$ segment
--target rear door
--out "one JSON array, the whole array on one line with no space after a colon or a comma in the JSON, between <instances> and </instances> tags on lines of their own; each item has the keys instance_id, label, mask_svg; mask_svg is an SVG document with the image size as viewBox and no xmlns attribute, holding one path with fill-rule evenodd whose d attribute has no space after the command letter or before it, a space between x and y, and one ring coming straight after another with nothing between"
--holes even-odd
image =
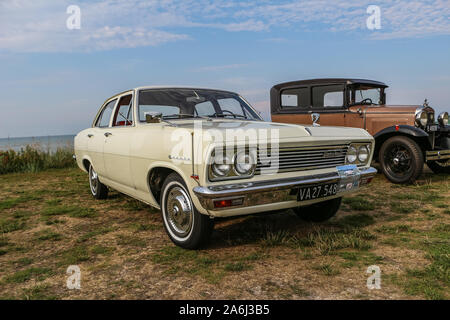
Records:
<instances>
[{"instance_id":1,"label":"rear door","mask_svg":"<svg viewBox=\"0 0 450 320\"><path fill-rule=\"evenodd\" d=\"M102 109L95 123L94 127L89 130L87 134L88 136L88 153L92 161L92 164L96 172L101 176L106 176L106 170L104 162L104 156L103 154L104 150L105 138L105 133L109 129L117 99L114 99L107 102Z\"/></svg>"},{"instance_id":2,"label":"rear door","mask_svg":"<svg viewBox=\"0 0 450 320\"><path fill-rule=\"evenodd\" d=\"M133 188L134 186L131 174L130 161L130 146L135 126L134 119L132 101L133 94L130 92L121 96L115 108L111 125L105 133L104 154L104 161L107 174L107 178L115 182L124 186Z\"/></svg>"},{"instance_id":3,"label":"rear door","mask_svg":"<svg viewBox=\"0 0 450 320\"><path fill-rule=\"evenodd\" d=\"M312 120L311 116L312 112L310 86L299 86L299 87L289 88L281 90L280 95L279 103L280 108L278 113L272 114L272 121L275 122L312 125Z\"/></svg>"}]
</instances>

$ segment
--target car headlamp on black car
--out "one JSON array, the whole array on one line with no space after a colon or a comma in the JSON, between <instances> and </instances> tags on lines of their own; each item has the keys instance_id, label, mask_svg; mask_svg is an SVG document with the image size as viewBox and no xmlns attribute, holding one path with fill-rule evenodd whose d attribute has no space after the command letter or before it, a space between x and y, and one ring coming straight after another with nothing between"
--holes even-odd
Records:
<instances>
[{"instance_id":1,"label":"car headlamp on black car","mask_svg":"<svg viewBox=\"0 0 450 320\"><path fill-rule=\"evenodd\" d=\"M415 122L418 127L420 127L425 128L429 122L429 118L428 113L424 110L422 110L416 113Z\"/></svg>"},{"instance_id":2,"label":"car headlamp on black car","mask_svg":"<svg viewBox=\"0 0 450 320\"><path fill-rule=\"evenodd\" d=\"M438 123L442 126L447 126L449 121L449 116L448 112L441 112L443 113L439 114L438 119Z\"/></svg>"}]
</instances>

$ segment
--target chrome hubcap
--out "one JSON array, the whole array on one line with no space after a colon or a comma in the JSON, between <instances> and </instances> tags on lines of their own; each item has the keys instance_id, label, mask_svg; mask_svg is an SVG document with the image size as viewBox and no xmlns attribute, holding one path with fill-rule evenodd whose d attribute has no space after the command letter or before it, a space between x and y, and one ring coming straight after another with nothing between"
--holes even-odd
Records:
<instances>
[{"instance_id":1,"label":"chrome hubcap","mask_svg":"<svg viewBox=\"0 0 450 320\"><path fill-rule=\"evenodd\" d=\"M93 195L96 195L98 187L98 176L96 172L95 171L91 165L90 168L89 176L91 191Z\"/></svg>"},{"instance_id":2,"label":"chrome hubcap","mask_svg":"<svg viewBox=\"0 0 450 320\"><path fill-rule=\"evenodd\" d=\"M192 227L193 215L193 210L192 205L190 199L184 189L180 187L173 187L169 192L167 198L167 202L166 206L167 210L167 220L172 230L180 236L188 235Z\"/></svg>"}]
</instances>

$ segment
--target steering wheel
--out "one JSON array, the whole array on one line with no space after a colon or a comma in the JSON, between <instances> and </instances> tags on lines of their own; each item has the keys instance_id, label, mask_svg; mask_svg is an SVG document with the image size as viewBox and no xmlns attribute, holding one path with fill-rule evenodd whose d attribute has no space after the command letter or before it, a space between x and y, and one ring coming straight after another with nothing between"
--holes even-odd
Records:
<instances>
[{"instance_id":1,"label":"steering wheel","mask_svg":"<svg viewBox=\"0 0 450 320\"><path fill-rule=\"evenodd\" d=\"M223 114L221 115L223 115L224 112L226 112L233 116L235 119L236 117L236 115L232 112L228 110L222 110L221 113L216 112L212 115L213 117L219 115Z\"/></svg>"},{"instance_id":2,"label":"steering wheel","mask_svg":"<svg viewBox=\"0 0 450 320\"><path fill-rule=\"evenodd\" d=\"M360 104L364 104L369 103L370 100L370 104L373 104L373 102L371 98L367 98L363 100L360 102Z\"/></svg>"}]
</instances>

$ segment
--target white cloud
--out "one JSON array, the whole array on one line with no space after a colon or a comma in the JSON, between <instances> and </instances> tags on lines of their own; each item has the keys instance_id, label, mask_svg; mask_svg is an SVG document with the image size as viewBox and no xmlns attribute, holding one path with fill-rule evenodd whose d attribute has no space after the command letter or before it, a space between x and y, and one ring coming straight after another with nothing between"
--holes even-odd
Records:
<instances>
[{"instance_id":1,"label":"white cloud","mask_svg":"<svg viewBox=\"0 0 450 320\"><path fill-rule=\"evenodd\" d=\"M303 1L287 0L280 1L258 0L239 1L235 0L113 0L84 1L62 0L1 0L0 5L0 50L26 52L90 51L158 45L169 42L189 39L194 36L194 28L211 28L220 29L230 32L265 32L278 28L284 28L287 34L291 31L313 30L337 32L359 32L362 36L378 39L421 37L432 35L450 35L450 0L399 1L381 0L361 0L357 1L341 0L330 1L320 0L307 0ZM371 4L380 5L382 29L375 31L366 30L367 6ZM80 30L70 30L66 29L67 5L78 4L82 12Z\"/></svg>"}]
</instances>

